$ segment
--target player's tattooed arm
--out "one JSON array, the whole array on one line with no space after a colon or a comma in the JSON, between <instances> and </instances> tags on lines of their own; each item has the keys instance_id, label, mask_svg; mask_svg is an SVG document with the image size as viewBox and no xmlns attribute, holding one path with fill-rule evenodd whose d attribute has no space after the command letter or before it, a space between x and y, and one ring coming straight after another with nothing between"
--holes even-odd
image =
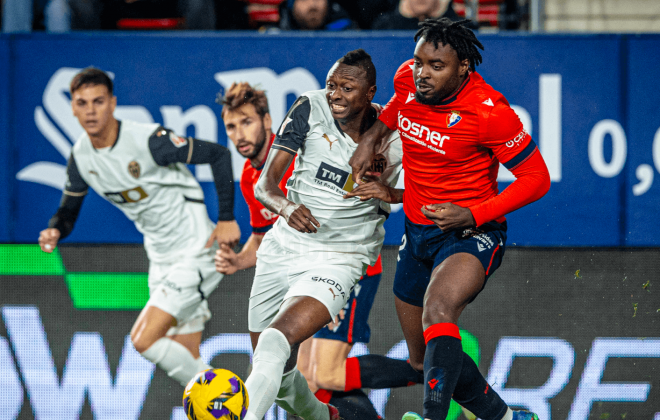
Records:
<instances>
[{"instance_id":1,"label":"player's tattooed arm","mask_svg":"<svg viewBox=\"0 0 660 420\"><path fill-rule=\"evenodd\" d=\"M218 222L213 233L207 242L206 247L212 246L215 241L227 244L231 247L235 246L240 240L240 230L234 216L234 184L232 167L231 154L227 148L219 144L196 139L179 137L170 130L159 127L149 138L149 147L155 162L162 167L174 163L197 164L210 164L218 199Z\"/></svg>"},{"instance_id":2,"label":"player's tattooed arm","mask_svg":"<svg viewBox=\"0 0 660 420\"><path fill-rule=\"evenodd\" d=\"M377 149L382 141L390 135L393 131L386 124L379 120L376 121L361 137L357 148L349 161L352 171L353 179L359 184L363 182L364 175L369 175L368 171L371 165Z\"/></svg>"},{"instance_id":3,"label":"player's tattooed arm","mask_svg":"<svg viewBox=\"0 0 660 420\"><path fill-rule=\"evenodd\" d=\"M287 170L293 159L294 155L283 150L273 149L269 154L264 168L260 177L255 187L255 197L267 208L271 211L283 217L292 228L304 233L315 233L320 224L311 213L304 205L294 203L288 200L279 186L280 181Z\"/></svg>"},{"instance_id":4,"label":"player's tattooed arm","mask_svg":"<svg viewBox=\"0 0 660 420\"><path fill-rule=\"evenodd\" d=\"M85 196L88 190L88 185L81 177L76 164L73 154L69 158L67 166L67 179L59 207L54 216L50 219L47 229L41 231L38 242L42 250L49 253L53 251L59 241L69 235L73 229L81 208Z\"/></svg>"}]
</instances>

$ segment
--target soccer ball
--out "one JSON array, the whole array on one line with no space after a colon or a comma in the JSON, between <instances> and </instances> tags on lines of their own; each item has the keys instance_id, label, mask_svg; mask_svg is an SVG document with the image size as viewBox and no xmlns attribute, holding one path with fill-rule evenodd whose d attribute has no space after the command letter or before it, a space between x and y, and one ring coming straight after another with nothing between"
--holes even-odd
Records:
<instances>
[{"instance_id":1,"label":"soccer ball","mask_svg":"<svg viewBox=\"0 0 660 420\"><path fill-rule=\"evenodd\" d=\"M249 400L245 385L237 375L225 369L208 369L197 374L187 385L183 394L183 404L188 420L243 420L247 412Z\"/></svg>"}]
</instances>

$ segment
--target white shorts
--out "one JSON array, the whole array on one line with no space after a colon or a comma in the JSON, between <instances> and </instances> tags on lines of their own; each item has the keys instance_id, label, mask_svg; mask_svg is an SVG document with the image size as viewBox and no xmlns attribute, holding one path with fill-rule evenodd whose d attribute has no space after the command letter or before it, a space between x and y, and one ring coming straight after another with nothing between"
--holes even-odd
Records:
<instances>
[{"instance_id":1,"label":"white shorts","mask_svg":"<svg viewBox=\"0 0 660 420\"><path fill-rule=\"evenodd\" d=\"M294 254L283 249L271 235L266 234L257 252L257 265L249 301L248 326L250 332L261 332L266 329L278 312L282 303L289 298L297 296L309 296L324 304L333 319L345 305L353 288L365 271L368 264L368 257L359 254L332 252L312 252L305 254Z\"/></svg>"},{"instance_id":2,"label":"white shorts","mask_svg":"<svg viewBox=\"0 0 660 420\"><path fill-rule=\"evenodd\" d=\"M188 257L172 263L150 263L148 281L150 296L147 304L158 308L170 314L177 320L177 325L168 330L167 335L188 334L204 330L204 323L211 318L211 313L208 307L207 298L215 289L224 276L216 271L211 251L208 253L199 257Z\"/></svg>"}]
</instances>

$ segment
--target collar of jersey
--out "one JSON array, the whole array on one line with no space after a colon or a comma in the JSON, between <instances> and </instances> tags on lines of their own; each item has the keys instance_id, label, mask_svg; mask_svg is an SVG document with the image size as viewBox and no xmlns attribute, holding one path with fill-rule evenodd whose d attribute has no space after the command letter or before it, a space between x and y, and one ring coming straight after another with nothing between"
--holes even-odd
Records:
<instances>
[{"instance_id":1,"label":"collar of jersey","mask_svg":"<svg viewBox=\"0 0 660 420\"><path fill-rule=\"evenodd\" d=\"M118 121L118 125L117 136L113 145L108 148L103 148L104 150L111 151L114 149L118 142L120 136L121 128L121 124L122 124L121 120L116 120ZM92 147L93 150L97 152L100 152L100 150L95 148L96 147Z\"/></svg>"},{"instance_id":2,"label":"collar of jersey","mask_svg":"<svg viewBox=\"0 0 660 420\"><path fill-rule=\"evenodd\" d=\"M341 128L339 122L335 119L333 118L334 123L339 132L341 133L344 138L346 138L346 135ZM370 118L371 116L374 120L374 123L378 118L378 114L376 110L372 107L371 106L371 110L369 112L371 113Z\"/></svg>"},{"instance_id":3,"label":"collar of jersey","mask_svg":"<svg viewBox=\"0 0 660 420\"><path fill-rule=\"evenodd\" d=\"M441 102L438 106L442 106L447 105L452 103L457 99L459 94L463 91L470 81L470 72L468 72L468 74L465 79L464 81L456 91L449 97Z\"/></svg>"}]
</instances>

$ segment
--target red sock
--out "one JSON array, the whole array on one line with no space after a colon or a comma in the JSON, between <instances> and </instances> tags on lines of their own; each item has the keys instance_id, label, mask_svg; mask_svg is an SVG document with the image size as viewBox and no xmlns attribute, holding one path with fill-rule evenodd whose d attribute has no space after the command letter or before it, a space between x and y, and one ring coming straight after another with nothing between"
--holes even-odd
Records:
<instances>
[{"instance_id":1,"label":"red sock","mask_svg":"<svg viewBox=\"0 0 660 420\"><path fill-rule=\"evenodd\" d=\"M323 403L327 404L330 400L332 397L333 391L323 389L319 389L314 395L315 395L317 399Z\"/></svg>"},{"instance_id":2,"label":"red sock","mask_svg":"<svg viewBox=\"0 0 660 420\"><path fill-rule=\"evenodd\" d=\"M360 366L358 359L354 357L350 357L352 358L347 358L346 363L345 391L346 392L356 389L362 388Z\"/></svg>"}]
</instances>

